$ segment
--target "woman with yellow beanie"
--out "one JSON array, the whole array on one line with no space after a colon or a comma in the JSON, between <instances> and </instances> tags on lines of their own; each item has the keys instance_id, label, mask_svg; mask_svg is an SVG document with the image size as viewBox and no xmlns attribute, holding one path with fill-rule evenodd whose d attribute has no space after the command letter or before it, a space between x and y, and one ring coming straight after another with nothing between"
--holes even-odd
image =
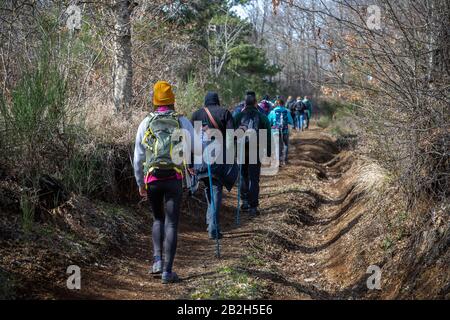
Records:
<instances>
[{"instance_id":1,"label":"woman with yellow beanie","mask_svg":"<svg viewBox=\"0 0 450 320\"><path fill-rule=\"evenodd\" d=\"M193 146L194 130L189 120L177 114L174 109L175 97L170 84L164 81L159 81L154 85L153 96L154 111L141 122L136 135L134 158L134 170L140 196L149 199L154 219L152 230L153 250L154 263L149 271L153 274L162 274L162 283L170 283L179 281L178 275L172 270L177 244L178 223L182 196L182 169L171 161L173 144L171 134L177 129L185 129L190 133L191 143Z\"/></svg>"}]
</instances>

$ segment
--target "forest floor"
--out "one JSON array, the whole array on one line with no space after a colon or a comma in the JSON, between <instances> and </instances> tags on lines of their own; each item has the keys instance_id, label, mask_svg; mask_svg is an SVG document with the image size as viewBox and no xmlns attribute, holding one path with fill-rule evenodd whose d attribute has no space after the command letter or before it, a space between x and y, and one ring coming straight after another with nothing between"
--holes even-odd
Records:
<instances>
[{"instance_id":1,"label":"forest floor","mask_svg":"<svg viewBox=\"0 0 450 320\"><path fill-rule=\"evenodd\" d=\"M404 297L410 297L409 290L416 290L415 282L418 278L424 286L417 297L448 296L448 276L445 272L448 259L448 241L439 246L430 241L428 246L423 246L419 236L416 247L406 247L407 240L398 240L396 253L385 246L386 236L378 215L373 213L373 205L358 184L357 160L352 151L339 148L335 139L327 132L316 126L304 132L292 132L290 141L289 164L281 168L276 176L262 176L260 192L260 216L252 220L243 212L239 227L235 223L236 189L225 193L220 220L224 237L220 242L221 258L215 258L215 241L208 239L205 221L206 206L201 189L193 200L186 197L183 201L177 252L173 268L183 280L177 284L163 285L160 278L148 273L152 258L151 235L151 214L146 203L125 207L102 203L83 198L76 198L52 211L52 224L59 221L70 233L44 229L43 235L20 242L11 230L12 221L1 225L4 239L0 248L0 276L22 285L16 297L48 299L301 299L351 299L396 298L405 290ZM370 290L367 286L367 268L372 265L388 268L382 279L383 290ZM81 290L66 289L66 269L71 263L81 266ZM431 248L439 248L432 261L437 261L432 269L422 262L426 260ZM9 291L6 284L0 290Z\"/></svg>"}]
</instances>

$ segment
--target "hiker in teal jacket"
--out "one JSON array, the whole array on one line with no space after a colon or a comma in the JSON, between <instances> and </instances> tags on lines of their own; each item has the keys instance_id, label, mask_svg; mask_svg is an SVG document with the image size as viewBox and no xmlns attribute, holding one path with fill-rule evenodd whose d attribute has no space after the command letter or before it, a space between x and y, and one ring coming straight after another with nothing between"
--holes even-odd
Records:
<instances>
[{"instance_id":1,"label":"hiker in teal jacket","mask_svg":"<svg viewBox=\"0 0 450 320\"><path fill-rule=\"evenodd\" d=\"M273 132L279 133L279 155L280 165L286 164L288 160L289 136L289 125L293 126L294 123L291 115L289 110L284 106L284 102L282 99L278 99L276 103L276 107L271 111L268 117Z\"/></svg>"}]
</instances>

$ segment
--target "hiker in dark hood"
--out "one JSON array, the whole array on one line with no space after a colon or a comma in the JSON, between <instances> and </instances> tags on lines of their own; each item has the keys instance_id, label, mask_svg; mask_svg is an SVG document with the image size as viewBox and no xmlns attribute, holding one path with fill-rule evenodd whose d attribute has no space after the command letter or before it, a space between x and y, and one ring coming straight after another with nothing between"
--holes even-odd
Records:
<instances>
[{"instance_id":1,"label":"hiker in dark hood","mask_svg":"<svg viewBox=\"0 0 450 320\"><path fill-rule=\"evenodd\" d=\"M235 180L227 181L228 177L224 175L226 167L226 129L234 129L233 117L229 111L221 106L218 94L215 92L208 92L205 97L204 106L193 113L191 120L194 125L196 121L200 121L202 129L202 136L206 137L209 129L218 129L222 135L222 155L219 155L222 159L221 163L212 163L211 168L212 178L211 176L212 187L210 184L207 165L204 158L201 164L194 164L194 170L196 175L206 185L205 194L208 205L206 216L207 229L210 239L218 239L222 238L222 234L220 230L219 220L221 204L222 200L223 186L230 190ZM202 138L202 144L203 150L212 142Z\"/></svg>"}]
</instances>

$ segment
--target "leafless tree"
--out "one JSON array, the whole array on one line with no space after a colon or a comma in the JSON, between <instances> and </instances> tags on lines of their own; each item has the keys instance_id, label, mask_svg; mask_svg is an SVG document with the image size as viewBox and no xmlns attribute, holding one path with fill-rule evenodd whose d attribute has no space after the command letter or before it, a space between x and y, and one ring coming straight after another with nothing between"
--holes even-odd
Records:
<instances>
[{"instance_id":1,"label":"leafless tree","mask_svg":"<svg viewBox=\"0 0 450 320\"><path fill-rule=\"evenodd\" d=\"M277 13L286 17L286 12L294 12L294 16L304 14L311 17L307 41L313 50L314 66L322 69L313 78L321 78L319 84L323 87L331 87L338 96L354 101L365 141L366 151L379 158L399 179L400 185L405 188L413 201L428 193L440 198L448 196L449 184L449 154L448 150L449 134L449 42L450 3L444 0L394 1L389 0L367 1L360 0L324 1L282 0L277 2ZM374 26L369 23L372 14L368 5L376 5L381 14L380 25ZM328 63L321 66L322 59L327 59Z\"/></svg>"},{"instance_id":2,"label":"leafless tree","mask_svg":"<svg viewBox=\"0 0 450 320\"><path fill-rule=\"evenodd\" d=\"M219 21L214 21L214 17L210 22L208 26L208 42L209 68L210 72L214 77L218 78L221 74L224 67L229 58L231 52L234 48L242 32L245 28L246 24L239 19L232 17L229 12L224 12L224 18Z\"/></svg>"}]
</instances>

